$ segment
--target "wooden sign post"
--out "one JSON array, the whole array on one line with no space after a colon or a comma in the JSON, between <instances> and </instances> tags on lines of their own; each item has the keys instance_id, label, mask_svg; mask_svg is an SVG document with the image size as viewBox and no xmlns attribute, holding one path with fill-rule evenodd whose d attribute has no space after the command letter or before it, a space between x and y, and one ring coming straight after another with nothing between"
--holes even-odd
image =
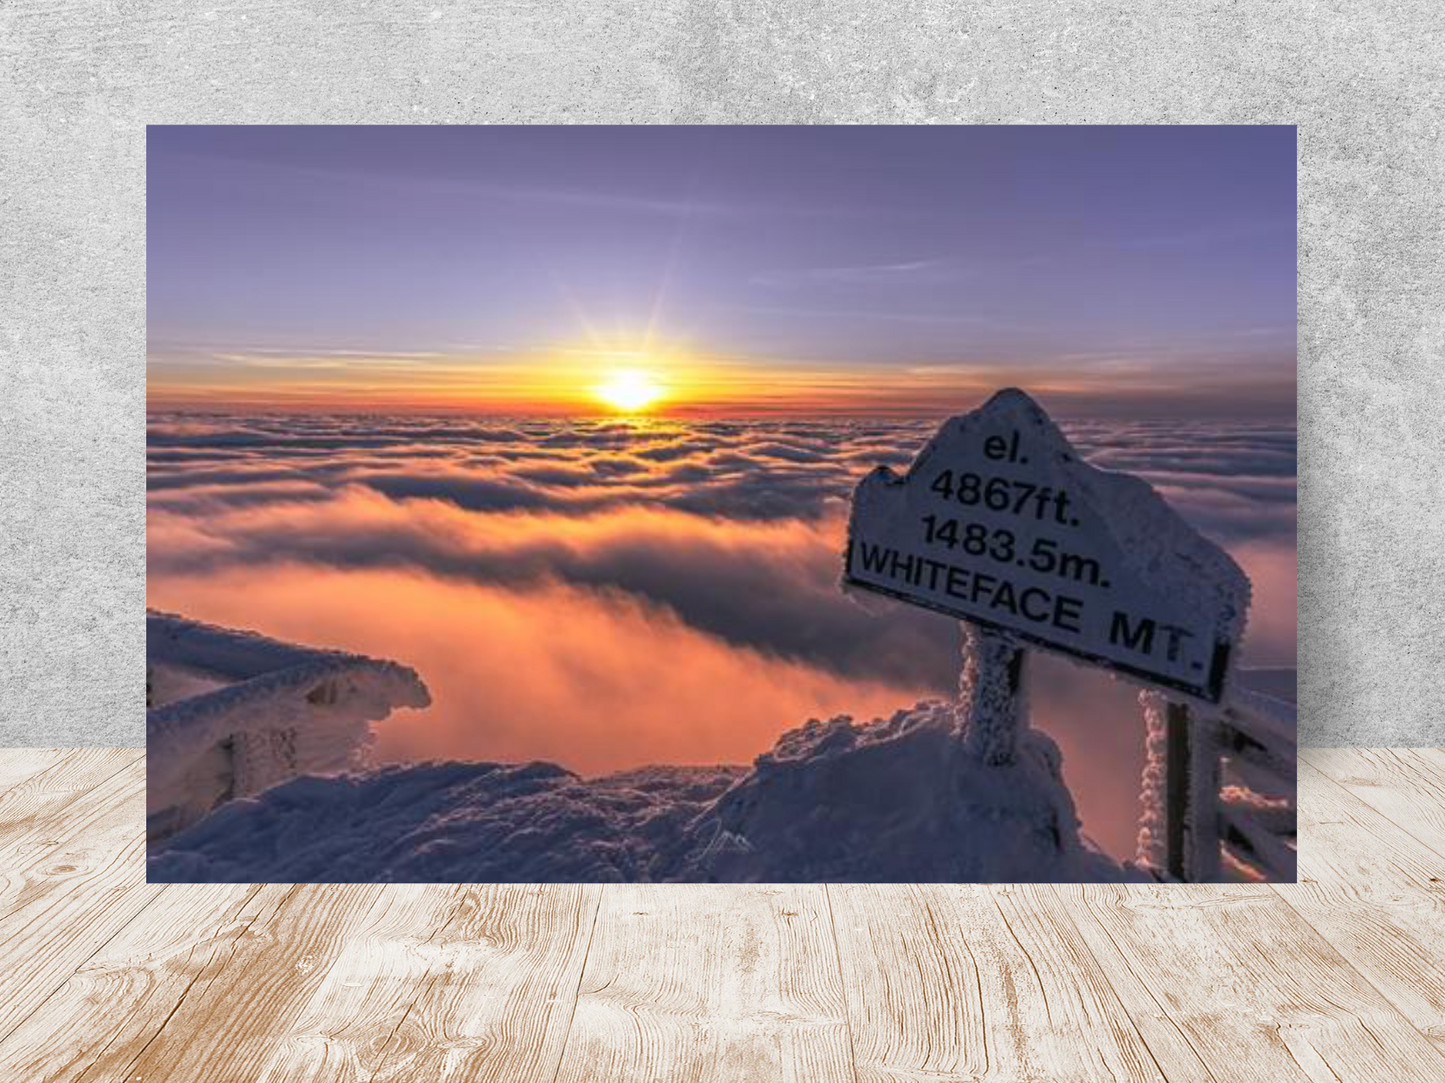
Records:
<instances>
[{"instance_id":1,"label":"wooden sign post","mask_svg":"<svg viewBox=\"0 0 1445 1083\"><path fill-rule=\"evenodd\" d=\"M990 765L1013 762L1019 729L1027 724L1026 648L1046 649L1168 693L1178 704L1217 705L1223 700L1237 642L1243 631L1250 595L1248 578L1225 552L1194 530L1142 479L1089 466L1039 406L1021 390L1002 390L974 412L947 420L902 476L882 466L863 479L854 491L843 580L845 588L866 590L957 617L963 622L965 656L959 706L966 750ZM1188 771L1188 723L1180 708L1177 758Z\"/></svg>"}]
</instances>

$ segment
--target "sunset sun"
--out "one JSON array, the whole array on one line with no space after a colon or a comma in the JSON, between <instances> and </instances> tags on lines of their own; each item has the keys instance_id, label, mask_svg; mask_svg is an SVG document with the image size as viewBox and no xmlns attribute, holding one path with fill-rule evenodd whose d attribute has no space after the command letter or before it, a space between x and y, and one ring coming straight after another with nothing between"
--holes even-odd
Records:
<instances>
[{"instance_id":1,"label":"sunset sun","mask_svg":"<svg viewBox=\"0 0 1445 1083\"><path fill-rule=\"evenodd\" d=\"M656 403L662 396L663 390L656 380L647 373L633 369L615 371L594 390L598 398L617 413L631 414L643 412Z\"/></svg>"}]
</instances>

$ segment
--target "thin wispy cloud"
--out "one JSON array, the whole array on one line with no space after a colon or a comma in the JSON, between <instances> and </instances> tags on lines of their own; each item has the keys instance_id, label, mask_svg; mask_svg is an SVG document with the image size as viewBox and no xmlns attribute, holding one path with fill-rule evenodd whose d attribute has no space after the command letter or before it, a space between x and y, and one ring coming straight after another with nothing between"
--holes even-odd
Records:
<instances>
[{"instance_id":1,"label":"thin wispy cloud","mask_svg":"<svg viewBox=\"0 0 1445 1083\"><path fill-rule=\"evenodd\" d=\"M910 285L926 282L958 281L977 276L980 270L948 259L928 258L896 262L772 269L754 274L750 280L757 285L788 287L833 283L873 286Z\"/></svg>"},{"instance_id":2,"label":"thin wispy cloud","mask_svg":"<svg viewBox=\"0 0 1445 1083\"><path fill-rule=\"evenodd\" d=\"M274 349L243 352L218 353L210 355L211 360L250 368L283 369L377 370L415 371L421 362L432 363L446 360L446 355L432 351L378 352L373 351L333 350L296 353Z\"/></svg>"},{"instance_id":3,"label":"thin wispy cloud","mask_svg":"<svg viewBox=\"0 0 1445 1083\"><path fill-rule=\"evenodd\" d=\"M1275 218L1245 221L1227 221L1203 224L1177 230L1121 237L1112 243L1117 249L1141 251L1203 248L1247 240L1272 237L1293 239L1295 232L1294 221Z\"/></svg>"},{"instance_id":4,"label":"thin wispy cloud","mask_svg":"<svg viewBox=\"0 0 1445 1083\"><path fill-rule=\"evenodd\" d=\"M824 318L833 321L858 321L945 326L954 325L965 325L999 327L1004 326L991 317L963 312L941 312L909 311L905 309L883 309L840 305L836 307L805 307L785 305L751 304L719 305L711 307L736 312L775 315L807 319Z\"/></svg>"},{"instance_id":5,"label":"thin wispy cloud","mask_svg":"<svg viewBox=\"0 0 1445 1083\"><path fill-rule=\"evenodd\" d=\"M349 196L422 198L458 202L482 200L541 208L681 218L701 216L725 220L779 217L811 219L843 219L859 217L859 208L798 200L722 200L680 192L645 195L626 191L552 183L504 183L467 176L449 176L411 172L403 168L386 171L351 169L320 164L256 159L240 151L213 149L202 151L169 147L153 152L153 157L219 162L232 174L256 174L258 184L279 174L314 187L319 195L332 200Z\"/></svg>"}]
</instances>

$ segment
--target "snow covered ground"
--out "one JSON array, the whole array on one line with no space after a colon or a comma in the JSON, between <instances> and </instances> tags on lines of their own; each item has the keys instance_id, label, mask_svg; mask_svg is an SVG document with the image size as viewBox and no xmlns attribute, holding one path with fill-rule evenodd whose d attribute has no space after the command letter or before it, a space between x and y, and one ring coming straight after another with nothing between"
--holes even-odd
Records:
<instances>
[{"instance_id":1,"label":"snow covered ground","mask_svg":"<svg viewBox=\"0 0 1445 1083\"><path fill-rule=\"evenodd\" d=\"M199 823L151 849L148 874L151 881L839 881L1086 881L1144 879L1142 872L1105 857L1082 836L1054 743L1038 732L1026 733L1015 765L987 767L966 751L951 704L924 703L861 726L844 717L812 722L785 735L751 767L652 767L588 780L554 764L435 763L291 780L256 796L228 802Z\"/></svg>"},{"instance_id":2,"label":"snow covered ground","mask_svg":"<svg viewBox=\"0 0 1445 1083\"><path fill-rule=\"evenodd\" d=\"M930 700L864 724L841 715L787 732L750 766L653 766L587 779L554 763L438 762L375 768L364 766L369 724L397 706L426 704L427 692L415 673L392 662L309 649L152 612L148 617L152 707L149 711L149 880L187 882L319 882L674 881L1089 882L1149 879L1143 866L1111 859L1082 832L1057 745L1041 731L1024 730L1014 763L988 765L967 739L961 703ZM1227 762L1221 803L1227 819L1254 840L1293 838L1293 778L1288 769L1256 755ZM1247 709L1226 715L1265 749L1291 744L1293 712L1287 705L1241 690ZM1145 809L1141 857L1157 868L1160 808ZM1280 840L1276 863L1292 868L1292 851Z\"/></svg>"}]
</instances>

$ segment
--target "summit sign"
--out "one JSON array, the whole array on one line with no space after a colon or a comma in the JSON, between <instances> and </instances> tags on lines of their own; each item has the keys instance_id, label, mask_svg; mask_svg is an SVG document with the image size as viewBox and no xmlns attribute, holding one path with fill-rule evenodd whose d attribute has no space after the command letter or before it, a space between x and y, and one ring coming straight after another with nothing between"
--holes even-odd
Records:
<instances>
[{"instance_id":1,"label":"summit sign","mask_svg":"<svg viewBox=\"0 0 1445 1083\"><path fill-rule=\"evenodd\" d=\"M902 477L882 466L861 481L854 494L844 577L845 585L885 595L959 618L1153 685L1219 704L1249 607L1249 579L1225 552L1193 529L1143 479L1088 466L1041 408L1022 392L1007 389L973 412L947 421Z\"/></svg>"}]
</instances>

